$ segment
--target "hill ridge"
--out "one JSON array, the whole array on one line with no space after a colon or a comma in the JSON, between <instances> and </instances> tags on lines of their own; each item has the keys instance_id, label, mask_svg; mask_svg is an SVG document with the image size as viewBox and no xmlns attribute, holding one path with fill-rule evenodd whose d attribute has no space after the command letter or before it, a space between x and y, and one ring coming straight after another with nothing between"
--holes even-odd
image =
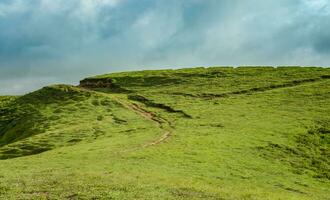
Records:
<instances>
[{"instance_id":1,"label":"hill ridge","mask_svg":"<svg viewBox=\"0 0 330 200\"><path fill-rule=\"evenodd\" d=\"M171 70L128 72L109 74L84 79L79 86L61 85L48 86L29 94L18 97L0 97L0 199L218 199L231 200L235 199L258 200L271 199L316 200L327 199L330 192L329 172L330 166L329 153L330 145L329 134L330 117L330 70L322 68L273 68L269 67L227 68L212 67Z\"/></svg>"}]
</instances>

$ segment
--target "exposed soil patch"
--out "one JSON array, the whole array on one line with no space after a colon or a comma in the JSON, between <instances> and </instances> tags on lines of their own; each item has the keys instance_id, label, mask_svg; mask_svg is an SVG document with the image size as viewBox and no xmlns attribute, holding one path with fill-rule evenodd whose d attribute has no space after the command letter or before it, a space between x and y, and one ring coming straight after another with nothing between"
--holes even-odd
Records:
<instances>
[{"instance_id":1,"label":"exposed soil patch","mask_svg":"<svg viewBox=\"0 0 330 200\"><path fill-rule=\"evenodd\" d=\"M164 119L157 116L153 113L144 109L138 105L136 104L126 104L123 106L125 106L130 109L137 113L146 119L151 121L157 124L160 128L164 130L163 134L159 138L155 140L142 145L142 149L143 148L159 144L163 142L168 139L171 135L171 132L163 128L163 124L165 124L169 125L169 123Z\"/></svg>"}]
</instances>

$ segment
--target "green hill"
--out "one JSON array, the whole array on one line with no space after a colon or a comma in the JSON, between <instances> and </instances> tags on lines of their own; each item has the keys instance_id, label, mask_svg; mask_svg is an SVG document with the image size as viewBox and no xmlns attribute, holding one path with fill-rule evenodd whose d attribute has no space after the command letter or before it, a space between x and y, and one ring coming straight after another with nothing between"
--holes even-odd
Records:
<instances>
[{"instance_id":1,"label":"green hill","mask_svg":"<svg viewBox=\"0 0 330 200\"><path fill-rule=\"evenodd\" d=\"M14 97L0 97L0 199L224 199L229 200L242 199L330 199L330 72L329 68L271 67L213 67L172 70L160 70L114 73L87 78L81 81L79 86L58 85L46 87L26 95Z\"/></svg>"}]
</instances>

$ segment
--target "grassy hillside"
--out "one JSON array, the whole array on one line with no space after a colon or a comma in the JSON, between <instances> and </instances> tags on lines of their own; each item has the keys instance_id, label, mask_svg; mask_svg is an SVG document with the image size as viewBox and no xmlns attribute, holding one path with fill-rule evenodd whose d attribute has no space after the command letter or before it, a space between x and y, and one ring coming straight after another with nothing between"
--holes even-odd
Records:
<instances>
[{"instance_id":1,"label":"grassy hillside","mask_svg":"<svg viewBox=\"0 0 330 200\"><path fill-rule=\"evenodd\" d=\"M282 67L278 68L267 67L223 68L218 67L116 73L87 78L81 82L80 87L62 85L50 86L20 97L0 97L0 162L0 199L234 199L329 199L330 189L330 73L329 69L317 68Z\"/></svg>"},{"instance_id":2,"label":"grassy hillside","mask_svg":"<svg viewBox=\"0 0 330 200\"><path fill-rule=\"evenodd\" d=\"M151 126L133 112L127 109L121 104L105 95L98 93L71 86L60 85L46 87L37 91L15 99L1 107L0 129L1 133L0 144L0 159L11 158L40 153L44 151L50 150L58 147L72 145L83 141L87 142L102 137L112 137L123 132L138 129L153 129L153 126Z\"/></svg>"}]
</instances>

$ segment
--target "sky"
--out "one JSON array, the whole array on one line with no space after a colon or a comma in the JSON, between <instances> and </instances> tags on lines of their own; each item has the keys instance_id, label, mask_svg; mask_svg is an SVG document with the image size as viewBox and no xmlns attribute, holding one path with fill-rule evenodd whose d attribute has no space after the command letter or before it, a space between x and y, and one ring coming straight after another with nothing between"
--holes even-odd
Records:
<instances>
[{"instance_id":1,"label":"sky","mask_svg":"<svg viewBox=\"0 0 330 200\"><path fill-rule=\"evenodd\" d=\"M223 66L266 65L277 66L282 65L319 66L330 66L330 0L68 0L0 0L0 95L27 93L46 85L59 83L76 84L85 77L118 71L152 69L192 67L197 66Z\"/></svg>"}]
</instances>

